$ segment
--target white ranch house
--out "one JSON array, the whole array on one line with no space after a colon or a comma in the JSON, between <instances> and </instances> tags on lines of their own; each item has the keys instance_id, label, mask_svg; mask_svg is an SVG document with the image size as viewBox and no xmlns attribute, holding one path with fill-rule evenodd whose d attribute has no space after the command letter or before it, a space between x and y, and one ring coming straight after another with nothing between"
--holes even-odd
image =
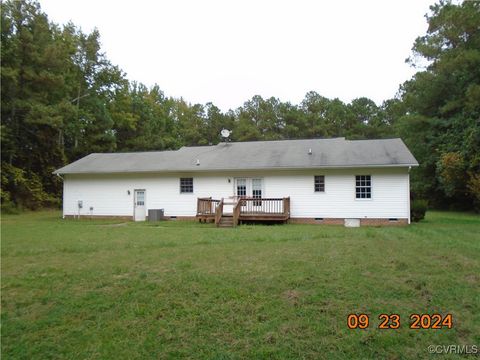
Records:
<instances>
[{"instance_id":1,"label":"white ranch house","mask_svg":"<svg viewBox=\"0 0 480 360\"><path fill-rule=\"evenodd\" d=\"M244 221L281 221L326 224L396 225L410 223L410 197L409 170L419 165L401 139L363 140L347 140L343 138L325 139L242 142L229 142L211 146L184 147L175 151L91 154L54 172L63 178L63 216L122 217L141 221L146 219L150 209L163 209L166 219L194 219L215 221L218 226L232 226Z\"/></svg>"}]
</instances>

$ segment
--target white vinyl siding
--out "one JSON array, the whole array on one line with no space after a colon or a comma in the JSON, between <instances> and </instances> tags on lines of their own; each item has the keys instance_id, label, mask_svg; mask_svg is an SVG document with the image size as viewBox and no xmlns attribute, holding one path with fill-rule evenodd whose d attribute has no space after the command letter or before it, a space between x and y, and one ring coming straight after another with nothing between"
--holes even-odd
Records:
<instances>
[{"instance_id":1,"label":"white vinyl siding","mask_svg":"<svg viewBox=\"0 0 480 360\"><path fill-rule=\"evenodd\" d=\"M326 192L315 193L312 181L319 170L292 171L288 170L280 171L221 172L186 174L120 174L98 175L65 175L64 180L64 215L76 215L78 211L77 200L83 200L82 215L90 214L90 207L93 207L92 215L133 216L133 189L146 189L146 209L165 209L165 216L196 216L197 197L211 197L215 199L227 198L236 194L235 187L239 178L261 179L261 183L254 185L257 191L261 191L261 197L276 198L290 197L291 209L291 217L328 218L409 218L409 177L407 168L373 168L371 169L329 169L322 170ZM357 201L355 191L357 174L371 174L372 198L367 201ZM193 178L196 193L179 193L179 178Z\"/></svg>"}]
</instances>

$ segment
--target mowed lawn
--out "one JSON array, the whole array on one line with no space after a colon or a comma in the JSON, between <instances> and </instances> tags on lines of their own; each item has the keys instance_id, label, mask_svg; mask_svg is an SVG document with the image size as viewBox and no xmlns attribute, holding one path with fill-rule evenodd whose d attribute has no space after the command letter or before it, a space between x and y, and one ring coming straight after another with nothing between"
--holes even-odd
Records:
<instances>
[{"instance_id":1,"label":"mowed lawn","mask_svg":"<svg viewBox=\"0 0 480 360\"><path fill-rule=\"evenodd\" d=\"M2 359L129 359L154 358L255 359L271 358L342 359L365 358L452 358L456 355L429 355L427 345L480 344L480 216L471 214L429 212L425 221L402 228L366 228L349 229L338 226L301 225L243 226L233 229L218 229L209 224L171 221L158 224L91 220L61 220L59 212L47 211L20 215L3 216L1 234ZM410 313L453 314L453 329L429 330L409 329ZM348 330L346 320L349 313L367 313L372 324L365 330ZM377 329L380 313L397 313L402 317L399 330Z\"/></svg>"}]
</instances>

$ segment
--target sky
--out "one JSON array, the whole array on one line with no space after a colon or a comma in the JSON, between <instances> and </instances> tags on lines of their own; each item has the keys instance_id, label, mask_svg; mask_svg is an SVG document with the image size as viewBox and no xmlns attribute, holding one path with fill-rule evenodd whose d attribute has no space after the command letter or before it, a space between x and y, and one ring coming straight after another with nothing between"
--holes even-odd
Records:
<instances>
[{"instance_id":1,"label":"sky","mask_svg":"<svg viewBox=\"0 0 480 360\"><path fill-rule=\"evenodd\" d=\"M102 50L113 64L117 65L127 74L127 78L151 86L157 83L167 96L180 97L191 103L213 103L224 111L235 109L257 94L265 98L274 97L296 104L300 103L308 91L315 91L328 98L338 98L346 102L359 97L369 97L378 104L395 95L400 84L409 79L416 70L404 61L410 54L415 38L425 34L427 27L425 16L434 0L373 1L269 0L148 0L123 1L101 0L40 0L41 8L54 23L63 24L71 21L87 33L96 27L101 33Z\"/></svg>"}]
</instances>

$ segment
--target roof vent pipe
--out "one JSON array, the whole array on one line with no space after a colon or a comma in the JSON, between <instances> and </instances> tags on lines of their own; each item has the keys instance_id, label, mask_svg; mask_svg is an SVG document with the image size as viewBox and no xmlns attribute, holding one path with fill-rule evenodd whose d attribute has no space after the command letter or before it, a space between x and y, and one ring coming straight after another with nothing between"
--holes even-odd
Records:
<instances>
[{"instance_id":1,"label":"roof vent pipe","mask_svg":"<svg viewBox=\"0 0 480 360\"><path fill-rule=\"evenodd\" d=\"M196 165L199 166L200 165L200 161L198 158L196 161Z\"/></svg>"},{"instance_id":2,"label":"roof vent pipe","mask_svg":"<svg viewBox=\"0 0 480 360\"><path fill-rule=\"evenodd\" d=\"M312 150L313 149L309 148L308 153L310 155L312 155Z\"/></svg>"}]
</instances>

